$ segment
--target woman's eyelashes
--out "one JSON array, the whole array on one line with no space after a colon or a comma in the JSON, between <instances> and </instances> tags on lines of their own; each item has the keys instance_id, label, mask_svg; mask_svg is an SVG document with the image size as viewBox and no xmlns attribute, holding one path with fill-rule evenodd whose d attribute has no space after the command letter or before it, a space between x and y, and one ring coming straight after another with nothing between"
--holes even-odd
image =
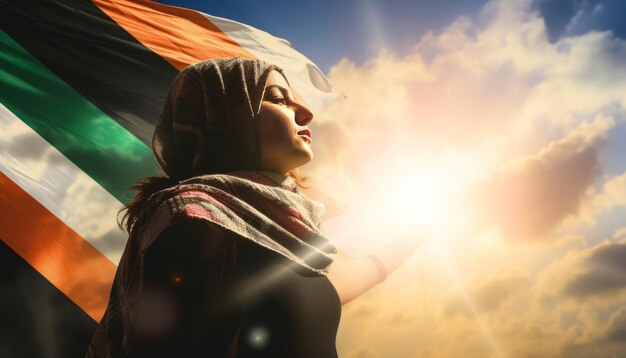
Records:
<instances>
[{"instance_id":1,"label":"woman's eyelashes","mask_svg":"<svg viewBox=\"0 0 626 358\"><path fill-rule=\"evenodd\" d=\"M272 90L267 92L267 96L265 96L264 100L273 103L283 106L289 106L290 103L295 101L295 100L291 95L289 92L285 93L276 89L272 88Z\"/></svg>"},{"instance_id":2,"label":"woman's eyelashes","mask_svg":"<svg viewBox=\"0 0 626 358\"><path fill-rule=\"evenodd\" d=\"M275 98L270 101L272 102L283 106L287 106L287 99L285 98Z\"/></svg>"}]
</instances>

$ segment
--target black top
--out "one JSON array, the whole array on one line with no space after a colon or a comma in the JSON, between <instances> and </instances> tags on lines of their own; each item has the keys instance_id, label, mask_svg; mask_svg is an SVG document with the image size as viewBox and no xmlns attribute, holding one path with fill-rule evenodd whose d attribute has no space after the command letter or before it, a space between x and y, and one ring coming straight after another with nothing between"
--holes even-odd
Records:
<instances>
[{"instance_id":1,"label":"black top","mask_svg":"<svg viewBox=\"0 0 626 358\"><path fill-rule=\"evenodd\" d=\"M337 292L327 277L305 273L286 258L255 243L206 221L188 220L172 226L161 234L147 250L143 264L143 289L136 321L136 356L277 357L337 357L335 342L341 311L341 305Z\"/></svg>"}]
</instances>

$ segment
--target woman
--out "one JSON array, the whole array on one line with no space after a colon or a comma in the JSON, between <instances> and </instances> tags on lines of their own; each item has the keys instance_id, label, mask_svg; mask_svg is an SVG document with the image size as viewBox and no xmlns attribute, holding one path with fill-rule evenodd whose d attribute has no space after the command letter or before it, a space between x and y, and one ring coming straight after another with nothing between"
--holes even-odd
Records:
<instances>
[{"instance_id":1,"label":"woman","mask_svg":"<svg viewBox=\"0 0 626 358\"><path fill-rule=\"evenodd\" d=\"M324 207L303 195L299 188L305 181L295 169L313 159L310 123L314 116L292 88L280 67L258 60L236 58L208 60L189 66L174 81L155 129L153 144L155 156L166 175L146 178L135 186L138 194L128 206L124 217L129 239L114 280L108 307L87 352L87 357L184 357L193 356L222 357L337 357L335 341L342 305L379 283L415 250L408 241L395 244L366 259L354 259L337 251L332 241L321 235L319 229Z\"/></svg>"}]
</instances>

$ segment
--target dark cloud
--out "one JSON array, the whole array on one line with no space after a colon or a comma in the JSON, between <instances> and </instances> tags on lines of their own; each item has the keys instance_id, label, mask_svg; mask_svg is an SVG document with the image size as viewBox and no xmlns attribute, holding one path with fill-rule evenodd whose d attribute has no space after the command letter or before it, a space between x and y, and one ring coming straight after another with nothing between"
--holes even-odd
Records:
<instances>
[{"instance_id":1,"label":"dark cloud","mask_svg":"<svg viewBox=\"0 0 626 358\"><path fill-rule=\"evenodd\" d=\"M585 272L577 275L564 287L563 292L567 295L577 298L583 299L591 296L617 292L626 288L626 243L610 243L610 244L598 247L583 263Z\"/></svg>"}]
</instances>

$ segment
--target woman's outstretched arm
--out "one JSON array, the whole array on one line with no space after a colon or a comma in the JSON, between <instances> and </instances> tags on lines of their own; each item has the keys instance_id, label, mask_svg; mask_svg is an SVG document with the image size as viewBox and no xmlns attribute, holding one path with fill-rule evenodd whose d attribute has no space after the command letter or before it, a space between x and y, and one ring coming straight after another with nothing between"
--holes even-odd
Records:
<instances>
[{"instance_id":1,"label":"woman's outstretched arm","mask_svg":"<svg viewBox=\"0 0 626 358\"><path fill-rule=\"evenodd\" d=\"M407 260L425 240L421 240L410 237L395 240L375 253L374 256L379 259L378 266L373 259L365 258L354 258L340 251L330 268L328 277L338 292L342 305L351 301L364 293L384 280L381 276L381 269L385 270L389 275ZM383 265L382 269L379 265Z\"/></svg>"}]
</instances>

